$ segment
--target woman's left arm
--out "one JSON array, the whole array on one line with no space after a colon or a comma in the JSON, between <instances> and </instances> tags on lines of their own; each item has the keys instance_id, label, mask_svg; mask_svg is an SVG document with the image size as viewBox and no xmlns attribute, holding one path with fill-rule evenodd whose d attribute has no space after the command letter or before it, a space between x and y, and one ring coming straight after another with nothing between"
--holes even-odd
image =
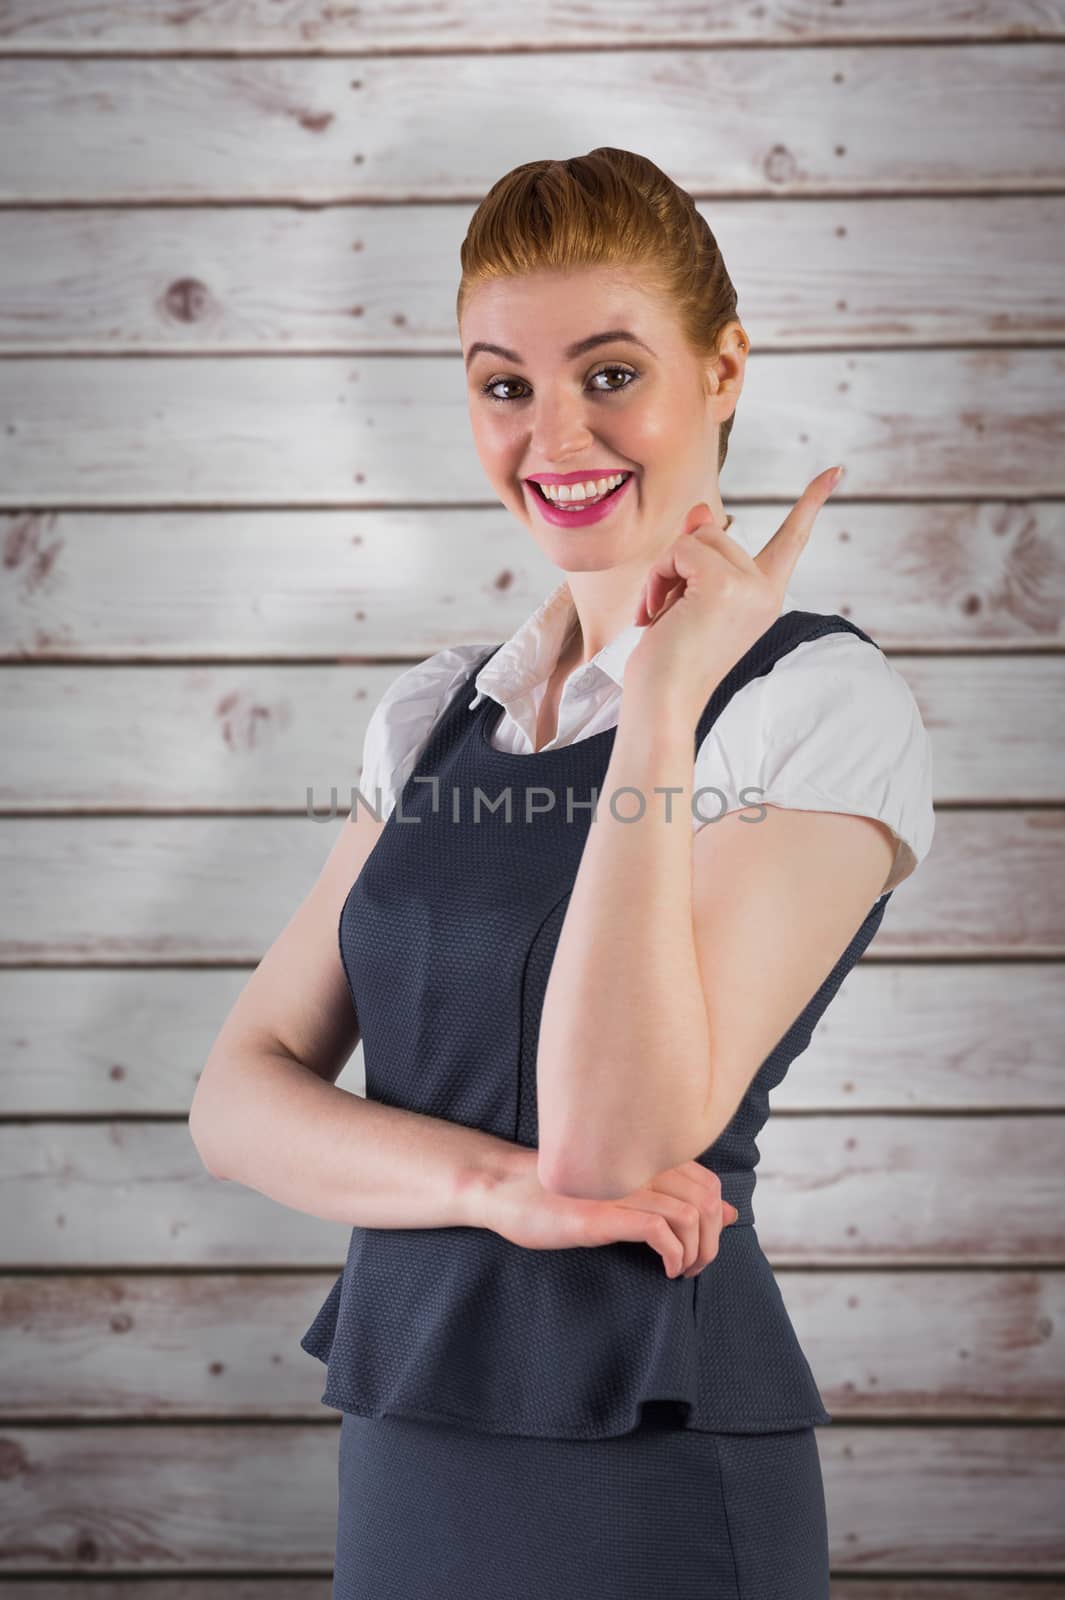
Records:
<instances>
[{"instance_id":1,"label":"woman's left arm","mask_svg":"<svg viewBox=\"0 0 1065 1600\"><path fill-rule=\"evenodd\" d=\"M624 703L599 806L578 869L545 995L538 1046L537 1078L541 1182L554 1192L592 1199L620 1198L709 1148L734 1115L755 1073L832 970L883 888L894 859L895 842L889 827L869 817L764 806L759 818L737 810L693 833L691 817L693 725L689 716L658 713L652 722L634 695Z\"/></svg>"},{"instance_id":2,"label":"woman's left arm","mask_svg":"<svg viewBox=\"0 0 1065 1600\"><path fill-rule=\"evenodd\" d=\"M689 510L682 533L649 568L634 619L645 631L625 666L623 705L602 795L581 859L545 993L538 1047L539 1176L546 1187L581 1198L618 1199L707 1149L731 1119L756 1071L836 964L887 881L895 856L890 828L864 815L769 807L763 821L733 813L692 835L693 741L700 714L715 687L773 623L819 510L839 480L841 468L815 477L766 546L754 558L718 524L705 501ZM628 786L637 792L613 804L611 796Z\"/></svg>"}]
</instances>

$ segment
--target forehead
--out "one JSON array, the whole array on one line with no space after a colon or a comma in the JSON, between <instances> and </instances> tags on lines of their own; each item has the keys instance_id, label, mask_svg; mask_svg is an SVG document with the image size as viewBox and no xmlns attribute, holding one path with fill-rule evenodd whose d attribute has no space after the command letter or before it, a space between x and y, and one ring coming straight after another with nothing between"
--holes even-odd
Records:
<instances>
[{"instance_id":1,"label":"forehead","mask_svg":"<svg viewBox=\"0 0 1065 1600\"><path fill-rule=\"evenodd\" d=\"M470 293L463 310L461 333L464 351L479 340L509 347L527 358L535 354L560 357L569 343L608 329L628 329L652 345L663 338L670 319L648 286L633 269L588 268L575 273L545 272L491 280L476 286Z\"/></svg>"}]
</instances>

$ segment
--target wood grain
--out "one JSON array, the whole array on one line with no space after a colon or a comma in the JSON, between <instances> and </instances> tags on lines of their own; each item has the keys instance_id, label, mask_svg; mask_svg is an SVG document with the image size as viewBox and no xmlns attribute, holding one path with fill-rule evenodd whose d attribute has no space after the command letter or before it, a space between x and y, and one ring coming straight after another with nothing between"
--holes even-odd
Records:
<instances>
[{"instance_id":1,"label":"wood grain","mask_svg":"<svg viewBox=\"0 0 1065 1600\"><path fill-rule=\"evenodd\" d=\"M455 305L460 246L475 207L471 201L440 205L411 201L385 207L354 202L319 208L105 205L59 209L29 206L6 213L0 267L0 349L7 353L381 353L451 354L459 352ZM1065 296L1059 262L1065 200L1055 193L933 196L789 198L787 186L780 196L739 200L720 194L696 204L723 250L757 362L770 351L876 346L887 350L952 344L1007 346L1063 339ZM801 271L792 245L802 237Z\"/></svg>"},{"instance_id":2,"label":"wood grain","mask_svg":"<svg viewBox=\"0 0 1065 1600\"><path fill-rule=\"evenodd\" d=\"M771 1120L758 1142L762 1157L753 1204L760 1240L775 1266L1064 1266L1065 1243L1059 1220L1065 1205L1062 1118L1018 1113L1005 1116L867 1114L859 1117L811 1114ZM350 1228L280 1204L242 1185L214 1179L203 1167L184 1120L110 1122L53 1121L0 1125L0 1264L13 1269L224 1268L264 1266L292 1268L343 1264ZM34 1202L17 1206L20 1193Z\"/></svg>"},{"instance_id":3,"label":"wood grain","mask_svg":"<svg viewBox=\"0 0 1065 1600\"><path fill-rule=\"evenodd\" d=\"M512 53L451 53L444 72L434 54L360 55L347 59L282 55L243 60L200 56L0 59L0 199L39 203L104 202L286 202L316 205L355 201L477 201L501 174L541 149L545 58L525 50ZM643 151L689 192L738 196L995 192L1057 190L1065 160L1065 129L1060 118L1060 52L1055 42L960 42L862 47L603 50L590 71L587 50L553 50L547 59L555 103L582 108L564 143L613 144Z\"/></svg>"},{"instance_id":4,"label":"wood grain","mask_svg":"<svg viewBox=\"0 0 1065 1600\"><path fill-rule=\"evenodd\" d=\"M337 1436L335 1423L255 1423L255 1449L248 1449L247 1430L219 1424L4 1428L0 1444L8 1490L0 1503L0 1561L8 1573L90 1571L104 1575L241 1570L253 1549L258 1571L305 1574L332 1564ZM1065 1455L1065 1429L885 1425L863 1429L834 1423L818 1432L830 1517L832 1565L843 1573L943 1572L1055 1574L1065 1554L1057 1511Z\"/></svg>"},{"instance_id":5,"label":"wood grain","mask_svg":"<svg viewBox=\"0 0 1065 1600\"><path fill-rule=\"evenodd\" d=\"M88 360L11 357L0 368L0 506L6 509L104 507L385 505L400 500L436 505L483 503L492 498L471 441L466 386L459 357L229 357L124 359L104 356ZM893 500L1063 496L1065 490L1065 349L1047 349L769 354L749 367L727 462L727 494L738 499L779 498L791 505L812 478L839 460L847 465L846 496Z\"/></svg>"},{"instance_id":6,"label":"wood grain","mask_svg":"<svg viewBox=\"0 0 1065 1600\"><path fill-rule=\"evenodd\" d=\"M837 1600L1065 1600L1065 1308L1063 1015L1065 758L1057 726L1065 651L1065 307L1060 269L1065 131L1060 112L1065 3L703 6L330 6L318 0L84 0L76 7L0 0L0 749L0 856L5 914L0 935L0 1479L0 1593L54 1600L328 1600L335 1524L336 1413L320 1404L322 1369L297 1343L342 1261L348 1230L208 1176L190 1140L186 1112L214 1035L262 952L312 883L337 831L307 820L307 791L351 797L368 713L399 670L450 643L502 641L559 579L475 461L454 308L461 240L482 193L516 162L612 143L645 152L690 191L725 251L753 351L721 489L759 547L815 472L844 460L846 493L826 506L793 587L800 604L852 617L887 649L912 686L934 741L937 824L932 854L893 899L878 938L775 1098L755 1195L759 1230L834 1418L820 1433ZM544 75L567 118L561 145L544 122ZM339 1083L363 1088L361 1046Z\"/></svg>"},{"instance_id":7,"label":"wood grain","mask_svg":"<svg viewBox=\"0 0 1065 1600\"><path fill-rule=\"evenodd\" d=\"M797 1064L773 1095L774 1120L794 1112L907 1113L920 1117L939 1113L1065 1113L1065 1075L1061 1070L1061 1019L1065 1012L1065 964L1058 961L899 961L873 958L875 946L847 978ZM7 1116L61 1118L185 1116L216 1032L250 974L250 966L43 966L0 968L0 1058L4 1063L4 1109ZM342 1088L364 1092L361 1043L338 1080Z\"/></svg>"},{"instance_id":8,"label":"wood grain","mask_svg":"<svg viewBox=\"0 0 1065 1600\"><path fill-rule=\"evenodd\" d=\"M495 51L584 47L600 51L616 46L713 45L742 42L805 45L827 42L944 41L1060 39L1065 33L1065 13L1059 0L1011 0L1011 4L951 3L934 8L897 0L888 9L875 0L855 0L830 12L818 4L766 3L744 11L715 0L698 8L664 5L651 12L638 0L594 0L588 4L531 8L514 0L500 0L489 9L456 0L440 0L431 7L417 8L392 0L367 8L330 5L318 0L288 0L282 8L269 0L234 0L177 8L168 0L82 0L73 14L40 0L5 0L0 33L5 51L82 53L238 51L242 54L280 50L288 54L327 54L334 51Z\"/></svg>"},{"instance_id":9,"label":"wood grain","mask_svg":"<svg viewBox=\"0 0 1065 1600\"><path fill-rule=\"evenodd\" d=\"M260 1265L235 1270L10 1272L0 1283L0 1327L5 1353L0 1412L9 1422L217 1419L320 1419L324 1367L297 1346L335 1279L334 1269L293 1271ZM890 1260L880 1267L835 1268L807 1261L800 1269L774 1262L784 1300L834 1421L1065 1422L1065 1403L1059 1382L1065 1338L1065 1274L1053 1268L913 1268Z\"/></svg>"}]
</instances>

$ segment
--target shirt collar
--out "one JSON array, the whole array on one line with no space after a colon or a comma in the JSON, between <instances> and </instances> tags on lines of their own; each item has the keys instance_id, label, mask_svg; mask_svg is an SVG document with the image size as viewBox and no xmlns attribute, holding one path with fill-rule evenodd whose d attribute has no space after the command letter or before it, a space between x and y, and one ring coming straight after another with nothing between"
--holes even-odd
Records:
<instances>
[{"instance_id":1,"label":"shirt collar","mask_svg":"<svg viewBox=\"0 0 1065 1600\"><path fill-rule=\"evenodd\" d=\"M563 647L578 618L567 581L563 580L484 664L474 679L475 693L467 708L473 711L485 697L491 697L509 711L547 679L557 663ZM594 657L574 670L572 680L576 686L602 672L621 688L627 660L646 630L634 623L626 626L600 649ZM749 551L749 542L734 518L726 531ZM786 596L785 609L793 602Z\"/></svg>"}]
</instances>

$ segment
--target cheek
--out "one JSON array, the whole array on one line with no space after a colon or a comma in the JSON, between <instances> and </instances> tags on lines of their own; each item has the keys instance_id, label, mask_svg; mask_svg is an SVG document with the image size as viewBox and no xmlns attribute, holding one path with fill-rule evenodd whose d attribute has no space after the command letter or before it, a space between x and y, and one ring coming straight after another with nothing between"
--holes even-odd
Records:
<instances>
[{"instance_id":1,"label":"cheek","mask_svg":"<svg viewBox=\"0 0 1065 1600\"><path fill-rule=\"evenodd\" d=\"M477 452L486 470L494 476L505 476L514 472L519 447L514 430L505 417L481 414L472 421L472 430Z\"/></svg>"},{"instance_id":2,"label":"cheek","mask_svg":"<svg viewBox=\"0 0 1065 1600\"><path fill-rule=\"evenodd\" d=\"M655 412L643 416L637 421L634 417L632 429L627 430L626 447L628 453L649 467L658 461L671 459L677 455L686 436L691 419L682 412L666 411L656 408Z\"/></svg>"}]
</instances>

